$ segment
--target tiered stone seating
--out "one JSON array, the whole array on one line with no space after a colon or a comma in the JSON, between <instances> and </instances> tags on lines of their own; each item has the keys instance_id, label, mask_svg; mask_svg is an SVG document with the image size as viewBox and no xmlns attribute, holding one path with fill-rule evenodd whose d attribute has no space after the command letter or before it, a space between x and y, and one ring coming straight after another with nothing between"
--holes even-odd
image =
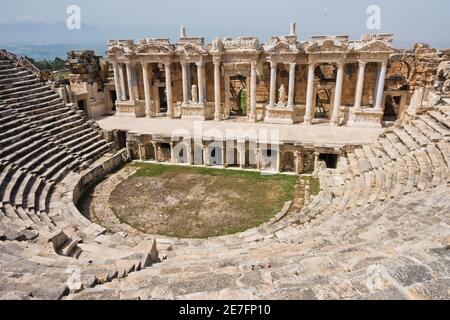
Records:
<instances>
[{"instance_id":1,"label":"tiered stone seating","mask_svg":"<svg viewBox=\"0 0 450 320\"><path fill-rule=\"evenodd\" d=\"M2 204L9 205L4 208L10 219L20 218L29 222L48 222L51 227L56 226L47 215L48 201L54 186L70 172L75 172L84 168L110 150L111 145L102 140L96 128L88 122L77 112L66 106L56 93L47 84L41 83L33 72L13 59L3 57L0 61L0 123L2 127L0 134L0 162L2 167L0 200ZM16 215L12 215L13 210L18 211Z\"/></svg>"},{"instance_id":2,"label":"tiered stone seating","mask_svg":"<svg viewBox=\"0 0 450 320\"><path fill-rule=\"evenodd\" d=\"M14 278L2 278L0 298L6 294L16 294L21 298L60 298L71 290L75 291L85 287L91 287L147 267L157 259L155 242L141 241L139 245L127 239L102 236L105 229L95 225L83 217L72 214L72 199L67 198L68 191L63 181L78 181L95 161L112 157L113 145L102 138L95 123L86 120L82 112L71 110L48 85L40 82L32 70L22 66L13 56L3 56L0 50L0 265L3 272L20 272L20 266L7 267L2 254L6 251L29 266L38 263L34 273L22 273L26 280L21 285L19 292L13 291L5 292L8 283L17 288ZM81 283L71 284L59 280L68 278L67 267L79 267L86 276ZM50 250L46 250L46 239L55 240L55 233L66 240ZM53 275L49 283L36 286L42 273ZM32 244L27 242L25 248L17 249L22 241L34 240ZM79 244L82 237L83 245Z\"/></svg>"},{"instance_id":3,"label":"tiered stone seating","mask_svg":"<svg viewBox=\"0 0 450 320\"><path fill-rule=\"evenodd\" d=\"M89 221L78 212L73 204L75 185L98 168L90 165L101 159L109 159L111 146L101 138L94 123L87 121L80 112L67 107L48 85L39 82L35 75L12 58L0 56L0 261L2 280L0 298L75 299L100 298L261 298L404 298L448 296L447 286L440 292L436 293L440 281L448 275L446 248L450 245L444 241L450 232L448 225L450 154L448 110L438 109L429 112L403 126L387 130L374 145L365 145L340 157L337 170L319 169L322 191L299 212L290 212L283 218L239 234L204 240L157 238L168 259L148 269L141 270L157 260L155 242L140 233L105 235L105 229ZM386 255L386 242L392 250Z\"/></svg>"}]
</instances>

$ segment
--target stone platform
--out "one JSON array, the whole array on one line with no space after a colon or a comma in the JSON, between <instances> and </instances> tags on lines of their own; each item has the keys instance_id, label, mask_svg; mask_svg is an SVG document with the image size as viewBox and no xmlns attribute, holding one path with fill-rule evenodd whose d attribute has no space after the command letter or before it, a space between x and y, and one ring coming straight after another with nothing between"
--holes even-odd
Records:
<instances>
[{"instance_id":1,"label":"stone platform","mask_svg":"<svg viewBox=\"0 0 450 320\"><path fill-rule=\"evenodd\" d=\"M279 138L281 142L292 142L306 144L322 145L326 144L343 145L360 145L373 143L376 138L381 134L382 130L374 128L338 127L329 126L325 124L317 125L306 125L300 124L292 125L288 125L257 123L249 123L244 120L237 119L219 122L186 120L162 118L128 118L109 116L96 119L101 128L107 130L119 130L130 131L137 134L160 135L160 136L169 137L175 132L188 131L192 136L198 130L203 130L203 137L216 137L221 135L225 138L227 130L246 132L254 129L258 133L258 137L262 139L263 135L262 131L266 130L270 136L271 130L278 130L279 134Z\"/></svg>"}]
</instances>

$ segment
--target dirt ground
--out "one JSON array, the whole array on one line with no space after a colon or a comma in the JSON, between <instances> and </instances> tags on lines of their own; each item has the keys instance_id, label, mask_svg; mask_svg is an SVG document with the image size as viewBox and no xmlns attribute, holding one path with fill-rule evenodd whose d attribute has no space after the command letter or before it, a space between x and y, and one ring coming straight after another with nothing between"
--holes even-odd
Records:
<instances>
[{"instance_id":1,"label":"dirt ground","mask_svg":"<svg viewBox=\"0 0 450 320\"><path fill-rule=\"evenodd\" d=\"M124 180L112 191L109 201L110 206L114 213L120 221L146 233L185 238L202 238L237 233L257 226L270 220L282 208L286 201L292 200L299 187L299 177L269 176L265 177L255 173L237 173L221 170L178 167L162 167L150 165L141 165L137 173Z\"/></svg>"}]
</instances>

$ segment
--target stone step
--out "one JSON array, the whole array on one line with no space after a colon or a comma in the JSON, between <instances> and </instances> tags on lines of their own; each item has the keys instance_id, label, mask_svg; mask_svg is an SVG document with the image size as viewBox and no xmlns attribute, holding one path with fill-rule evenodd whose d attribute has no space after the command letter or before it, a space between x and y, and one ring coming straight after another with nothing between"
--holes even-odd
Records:
<instances>
[{"instance_id":1,"label":"stone step","mask_svg":"<svg viewBox=\"0 0 450 320\"><path fill-rule=\"evenodd\" d=\"M360 193L357 203L358 206L362 206L369 202L368 201L370 194L373 190L372 191L372 186L374 182L372 180L373 176L371 172L364 172L364 184L363 188Z\"/></svg>"},{"instance_id":2,"label":"stone step","mask_svg":"<svg viewBox=\"0 0 450 320\"><path fill-rule=\"evenodd\" d=\"M49 143L44 145L38 149L36 149L31 153L31 157L29 159L27 156L23 162L22 166L24 170L31 171L33 170L45 160L50 158L57 153L61 151L61 147L56 145L51 144L53 143Z\"/></svg>"},{"instance_id":3,"label":"stone step","mask_svg":"<svg viewBox=\"0 0 450 320\"><path fill-rule=\"evenodd\" d=\"M441 140L441 135L439 134L430 127L420 118L419 119L413 120L412 123L415 127L423 133L429 140L433 142L437 142Z\"/></svg>"},{"instance_id":4,"label":"stone step","mask_svg":"<svg viewBox=\"0 0 450 320\"><path fill-rule=\"evenodd\" d=\"M410 151L418 150L419 146L415 141L407 132L404 128L397 128L393 131L397 136L403 143L408 149Z\"/></svg>"},{"instance_id":5,"label":"stone step","mask_svg":"<svg viewBox=\"0 0 450 320\"><path fill-rule=\"evenodd\" d=\"M382 175L378 169L376 169L371 172L372 174L372 185L370 194L367 202L369 203L373 203L375 202L379 199L381 191L382 191L383 180L383 176Z\"/></svg>"},{"instance_id":6,"label":"stone step","mask_svg":"<svg viewBox=\"0 0 450 320\"><path fill-rule=\"evenodd\" d=\"M22 112L26 114L31 111L38 110L43 108L55 106L59 105L63 103L59 96L52 96L52 100L45 101L38 103L33 103L29 105L20 107L16 107L17 112L21 113Z\"/></svg>"},{"instance_id":7,"label":"stone step","mask_svg":"<svg viewBox=\"0 0 450 320\"><path fill-rule=\"evenodd\" d=\"M33 136L38 132L35 128L34 128L27 125L25 126L20 126L21 130L18 128L15 129L13 134L10 133L8 138L1 139L0 142L0 147L4 148L18 142L19 141L26 138L26 137ZM20 131L23 130L25 131Z\"/></svg>"},{"instance_id":8,"label":"stone step","mask_svg":"<svg viewBox=\"0 0 450 320\"><path fill-rule=\"evenodd\" d=\"M18 81L10 83L2 84L0 84L0 93L1 93L14 88L23 87L27 85L32 84L41 83L34 77L30 77L27 79Z\"/></svg>"},{"instance_id":9,"label":"stone step","mask_svg":"<svg viewBox=\"0 0 450 320\"><path fill-rule=\"evenodd\" d=\"M422 191L426 189L430 186L431 177L432 177L431 165L429 162L428 157L425 151L421 150L414 151L414 155L416 159L419 166L419 181L417 185L418 190Z\"/></svg>"},{"instance_id":10,"label":"stone step","mask_svg":"<svg viewBox=\"0 0 450 320\"><path fill-rule=\"evenodd\" d=\"M363 150L364 152L366 157L370 163L372 169L376 169L381 167L381 163L380 160L374 153L371 146L369 145L363 145Z\"/></svg>"},{"instance_id":11,"label":"stone step","mask_svg":"<svg viewBox=\"0 0 450 320\"><path fill-rule=\"evenodd\" d=\"M433 187L435 187L442 183L445 183L447 180L447 168L445 163L441 156L440 152L433 145L429 145L425 150L426 151L431 162L432 168L432 180L431 182Z\"/></svg>"},{"instance_id":12,"label":"stone step","mask_svg":"<svg viewBox=\"0 0 450 320\"><path fill-rule=\"evenodd\" d=\"M23 103L30 101L41 99L50 95L55 95L54 91L49 88L44 89L46 90L37 89L37 91L32 93L29 93L15 97L7 98L2 98L3 102L10 105L19 106L19 107L23 105Z\"/></svg>"},{"instance_id":13,"label":"stone step","mask_svg":"<svg viewBox=\"0 0 450 320\"><path fill-rule=\"evenodd\" d=\"M23 113L27 116L34 116L38 115L42 116L44 114L48 114L49 112L53 112L57 110L61 110L68 111L69 109L65 104L65 103L60 102L62 103L57 103L40 108L36 108L34 107L28 111L22 110L20 111Z\"/></svg>"},{"instance_id":14,"label":"stone step","mask_svg":"<svg viewBox=\"0 0 450 320\"><path fill-rule=\"evenodd\" d=\"M0 157L6 160L11 162L15 161L21 157L25 154L32 151L33 149L42 145L47 142L46 137L47 135L42 133L38 133L23 140L21 140L12 144L0 151Z\"/></svg>"},{"instance_id":15,"label":"stone step","mask_svg":"<svg viewBox=\"0 0 450 320\"><path fill-rule=\"evenodd\" d=\"M24 85L17 86L9 89L0 90L0 94L8 94L12 93L21 92L25 90L33 89L42 87L46 86L46 85L40 82L33 82L29 83L25 83Z\"/></svg>"},{"instance_id":16,"label":"stone step","mask_svg":"<svg viewBox=\"0 0 450 320\"><path fill-rule=\"evenodd\" d=\"M449 143L444 141L441 141L436 144L436 145L439 150L441 153L446 163L449 170L450 170L450 145Z\"/></svg>"},{"instance_id":17,"label":"stone step","mask_svg":"<svg viewBox=\"0 0 450 320\"><path fill-rule=\"evenodd\" d=\"M33 74L28 74L21 76L19 75L6 78L0 79L0 90L5 89L9 89L9 87L7 86L19 83L21 84L25 81L34 80L36 80L36 76Z\"/></svg>"},{"instance_id":18,"label":"stone step","mask_svg":"<svg viewBox=\"0 0 450 320\"><path fill-rule=\"evenodd\" d=\"M0 201L4 203L9 203L14 204L14 200L16 196L16 194L20 187L26 175L23 171L19 170L18 171L17 170L13 176L12 176L10 181L6 187L3 197Z\"/></svg>"},{"instance_id":19,"label":"stone step","mask_svg":"<svg viewBox=\"0 0 450 320\"><path fill-rule=\"evenodd\" d=\"M410 151L403 143L397 135L393 132L387 132L385 135L386 137L394 148L395 148L400 155L403 156L407 155Z\"/></svg>"},{"instance_id":20,"label":"stone step","mask_svg":"<svg viewBox=\"0 0 450 320\"><path fill-rule=\"evenodd\" d=\"M437 121L442 125L448 129L450 129L450 118L437 111L429 111L428 113L431 117Z\"/></svg>"},{"instance_id":21,"label":"stone step","mask_svg":"<svg viewBox=\"0 0 450 320\"><path fill-rule=\"evenodd\" d=\"M388 156L391 160L395 160L401 157L401 156L398 152L390 142L387 138L379 138L378 140L382 149Z\"/></svg>"},{"instance_id":22,"label":"stone step","mask_svg":"<svg viewBox=\"0 0 450 320\"><path fill-rule=\"evenodd\" d=\"M450 129L448 128L442 123L438 121L429 115L422 115L421 117L420 115L420 120L422 120L424 122L435 131L440 135L444 137L449 137L450 135Z\"/></svg>"},{"instance_id":23,"label":"stone step","mask_svg":"<svg viewBox=\"0 0 450 320\"><path fill-rule=\"evenodd\" d=\"M372 168L372 167L363 149L355 149L354 152L357 158L358 164L362 172L369 172Z\"/></svg>"},{"instance_id":24,"label":"stone step","mask_svg":"<svg viewBox=\"0 0 450 320\"><path fill-rule=\"evenodd\" d=\"M405 124L404 127L405 131L412 137L420 147L426 146L432 142L419 130L414 126L409 124Z\"/></svg>"},{"instance_id":25,"label":"stone step","mask_svg":"<svg viewBox=\"0 0 450 320\"><path fill-rule=\"evenodd\" d=\"M350 168L353 174L353 175L358 176L362 174L362 171L359 165L358 160L356 157L357 156L353 153L348 153L347 156L349 163Z\"/></svg>"},{"instance_id":26,"label":"stone step","mask_svg":"<svg viewBox=\"0 0 450 320\"><path fill-rule=\"evenodd\" d=\"M0 95L0 99L7 103L8 98L9 99L13 99L21 97L28 97L34 94L52 91L52 89L47 85L42 85L38 86L36 85L33 87L27 87L26 89L20 90L15 90L14 92L6 93L2 92Z\"/></svg>"},{"instance_id":27,"label":"stone step","mask_svg":"<svg viewBox=\"0 0 450 320\"><path fill-rule=\"evenodd\" d=\"M417 163L415 159L410 155L409 155L404 158L404 159L408 173L408 179L405 188L405 193L411 193L417 190L417 186L419 182L419 168Z\"/></svg>"},{"instance_id":28,"label":"stone step","mask_svg":"<svg viewBox=\"0 0 450 320\"><path fill-rule=\"evenodd\" d=\"M391 160L382 148L382 146L378 144L379 145L373 145L372 148L371 148L374 154L380 160L381 166L383 166L391 162Z\"/></svg>"},{"instance_id":29,"label":"stone step","mask_svg":"<svg viewBox=\"0 0 450 320\"><path fill-rule=\"evenodd\" d=\"M29 99L22 101L11 103L8 104L12 107L17 109L16 110L20 112L22 108L27 107L34 105L46 105L53 104L55 101L60 102L62 101L59 95L55 93L51 94L49 91L48 93L41 95L36 95L36 97L32 99Z\"/></svg>"}]
</instances>

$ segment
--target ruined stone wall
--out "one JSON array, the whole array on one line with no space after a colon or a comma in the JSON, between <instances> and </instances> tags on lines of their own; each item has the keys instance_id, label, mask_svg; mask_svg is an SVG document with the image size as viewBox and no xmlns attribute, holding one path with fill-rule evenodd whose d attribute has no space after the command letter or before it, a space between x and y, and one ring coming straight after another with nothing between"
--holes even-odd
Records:
<instances>
[{"instance_id":1,"label":"ruined stone wall","mask_svg":"<svg viewBox=\"0 0 450 320\"><path fill-rule=\"evenodd\" d=\"M68 58L66 64L70 71L71 72L70 79L75 81L84 82L91 84L98 83L99 88L103 88L103 84L104 80L102 69L100 63L101 57L95 54L95 52L90 50L83 51L68 51Z\"/></svg>"},{"instance_id":2,"label":"ruined stone wall","mask_svg":"<svg viewBox=\"0 0 450 320\"><path fill-rule=\"evenodd\" d=\"M364 80L364 86L363 95L362 106L372 106L374 105L375 97L374 99L379 69L379 64L373 63L368 63L366 66L366 70Z\"/></svg>"},{"instance_id":3,"label":"ruined stone wall","mask_svg":"<svg viewBox=\"0 0 450 320\"><path fill-rule=\"evenodd\" d=\"M183 100L183 94L182 73L182 68L180 63L173 63L171 68L172 70L171 74L172 86L172 99L174 103L181 103Z\"/></svg>"},{"instance_id":4,"label":"ruined stone wall","mask_svg":"<svg viewBox=\"0 0 450 320\"><path fill-rule=\"evenodd\" d=\"M297 65L296 70L296 75L295 80L296 78L295 87L295 104L298 105L305 105L306 103L306 99L308 70L308 66L306 65Z\"/></svg>"},{"instance_id":5,"label":"ruined stone wall","mask_svg":"<svg viewBox=\"0 0 450 320\"><path fill-rule=\"evenodd\" d=\"M358 64L354 63L352 64L346 64L344 71L344 76L342 92L342 97L341 104L345 106L353 106L355 101L356 84L357 80Z\"/></svg>"},{"instance_id":6,"label":"ruined stone wall","mask_svg":"<svg viewBox=\"0 0 450 320\"><path fill-rule=\"evenodd\" d=\"M270 64L268 63L264 63L261 69L259 76L257 90L256 95L257 93L257 103L264 104L264 103L268 103L270 99Z\"/></svg>"}]
</instances>

